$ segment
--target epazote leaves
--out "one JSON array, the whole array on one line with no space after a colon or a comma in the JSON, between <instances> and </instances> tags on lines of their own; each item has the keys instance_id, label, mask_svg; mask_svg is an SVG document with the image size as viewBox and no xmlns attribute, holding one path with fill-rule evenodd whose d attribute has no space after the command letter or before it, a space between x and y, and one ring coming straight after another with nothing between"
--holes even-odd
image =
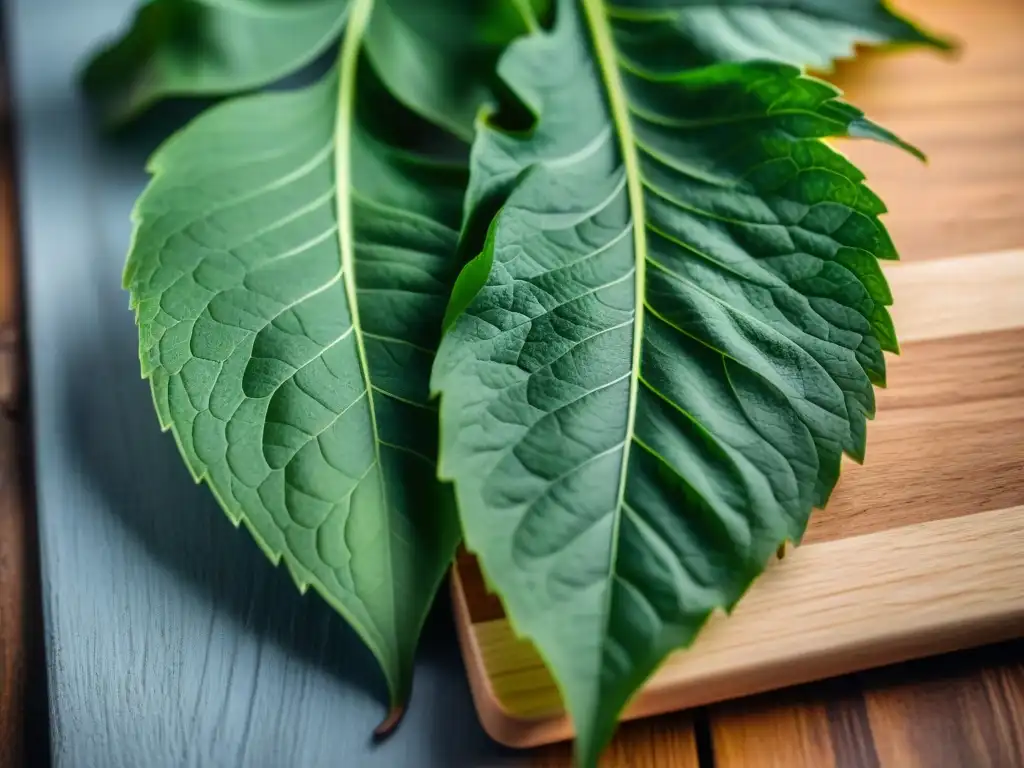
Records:
<instances>
[{"instance_id":1,"label":"epazote leaves","mask_svg":"<svg viewBox=\"0 0 1024 768\"><path fill-rule=\"evenodd\" d=\"M553 673L576 727L579 763L593 766L627 701L669 652L690 643L713 610L732 607L783 541L800 539L812 508L824 504L837 480L842 453L863 457L866 420L874 414L873 384L885 382L883 350L897 347L886 305L892 300L877 261L897 256L878 217L885 209L850 163L821 141L832 136L867 137L906 146L837 98L837 90L784 63L763 62L688 68L687 43L680 41L679 67L669 70L664 47L617 49L622 33L653 38L670 35L675 18L635 14L623 21L620 2L560 0L554 30L513 44L499 71L538 117L527 136L484 126L473 150L470 205L487 206L506 196L480 254L459 276L431 383L442 396L440 474L454 483L466 541L505 603L511 624L535 645ZM634 0L630 7L656 9L669 4Z\"/></svg>"},{"instance_id":2,"label":"epazote leaves","mask_svg":"<svg viewBox=\"0 0 1024 768\"><path fill-rule=\"evenodd\" d=\"M285 562L302 591L311 586L348 620L377 656L390 686L393 723L410 690L413 655L423 620L460 536L459 522L516 629L534 642L554 674L578 730L580 763L593 766L626 702L670 650L690 644L711 612L732 607L782 541L800 539L812 508L828 501L844 454L862 460L876 384L885 383L884 351L898 349L879 260L897 256L878 218L884 208L851 164L822 141L835 136L872 138L912 150L798 67L825 69L860 43L950 45L890 11L882 0L149 0L126 32L92 59L83 81L108 124L123 124L163 98L236 95L293 75L323 54L339 53L331 70L310 87L236 99L205 113L165 144L152 159L153 178L135 211L136 229L124 277L139 324L140 356L162 426L172 430L194 478L206 481L233 522L246 525L272 560Z\"/></svg>"},{"instance_id":3,"label":"epazote leaves","mask_svg":"<svg viewBox=\"0 0 1024 768\"><path fill-rule=\"evenodd\" d=\"M152 0L141 7L127 31L93 58L84 72L84 84L110 125L122 124L164 98L188 96L221 96L254 89L296 72L333 46L339 39L354 0ZM526 30L522 10L543 14L551 0L441 0L432 4L418 0L376 0L362 45L381 79L395 98L434 123L470 142L476 110L491 97L496 60L511 39Z\"/></svg>"},{"instance_id":4,"label":"epazote leaves","mask_svg":"<svg viewBox=\"0 0 1024 768\"><path fill-rule=\"evenodd\" d=\"M422 137L421 126L383 90L359 49L372 1L355 0L338 65L318 83L301 90L240 98L208 111L161 147L150 163L153 179L135 209L137 227L125 274L139 326L141 359L163 427L172 429L192 474L208 483L232 521L245 523L270 558L284 561L302 589L311 586L352 624L379 660L389 684L394 712L400 711L410 688L412 660L420 628L460 535L449 493L436 482L437 409L428 399L428 378L452 281L459 267L454 258L467 172L465 159L404 145L404 134ZM432 140L447 153L447 142Z\"/></svg>"}]
</instances>

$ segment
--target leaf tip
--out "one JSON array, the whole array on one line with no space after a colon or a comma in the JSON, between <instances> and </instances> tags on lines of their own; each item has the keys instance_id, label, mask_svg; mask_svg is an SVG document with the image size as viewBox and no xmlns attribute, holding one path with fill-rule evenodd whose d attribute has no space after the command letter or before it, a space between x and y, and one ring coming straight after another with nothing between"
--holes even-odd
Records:
<instances>
[{"instance_id":1,"label":"leaf tip","mask_svg":"<svg viewBox=\"0 0 1024 768\"><path fill-rule=\"evenodd\" d=\"M948 55L957 56L961 53L963 46L961 41L954 37L936 33L922 27L914 22L910 22L918 38L915 42L928 46Z\"/></svg>"},{"instance_id":2,"label":"leaf tip","mask_svg":"<svg viewBox=\"0 0 1024 768\"><path fill-rule=\"evenodd\" d=\"M389 736L397 727L404 716L407 707L404 702L392 706L386 717L374 730L373 735L375 740L380 740Z\"/></svg>"},{"instance_id":3,"label":"leaf tip","mask_svg":"<svg viewBox=\"0 0 1024 768\"><path fill-rule=\"evenodd\" d=\"M927 158L923 151L884 128L865 117L861 117L851 121L847 129L847 134L852 138L872 139L905 150L922 162L927 163Z\"/></svg>"}]
</instances>

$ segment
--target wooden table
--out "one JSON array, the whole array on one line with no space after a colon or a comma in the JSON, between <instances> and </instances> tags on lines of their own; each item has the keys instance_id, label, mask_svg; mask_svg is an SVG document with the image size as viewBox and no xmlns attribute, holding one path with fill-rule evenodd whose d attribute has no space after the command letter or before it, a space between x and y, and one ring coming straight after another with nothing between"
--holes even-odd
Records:
<instances>
[{"instance_id":1,"label":"wooden table","mask_svg":"<svg viewBox=\"0 0 1024 768\"><path fill-rule=\"evenodd\" d=\"M31 455L25 426L29 411L22 394L25 390L23 355L21 349L21 309L19 283L18 238L7 77L4 66L3 29L0 25L0 768L45 764L47 738L38 556L31 491L32 481Z\"/></svg>"},{"instance_id":2,"label":"wooden table","mask_svg":"<svg viewBox=\"0 0 1024 768\"><path fill-rule=\"evenodd\" d=\"M900 0L899 6L936 29L957 35L966 45L956 62L928 53L872 53L839 69L835 79L868 114L923 148L932 157L930 167L921 167L887 149L867 145L845 146L893 212L887 223L906 261L1024 248L1024 45L1024 0ZM803 768L878 766L889 768L1011 768L1024 765L1024 643L1020 641L927 660L626 725L619 731L605 765L668 768ZM46 737L38 569L24 397L14 187L7 99L0 92L0 768L45 765ZM998 433L984 441L944 442L916 461L945 465L950 471L936 473L936 504L1024 503L1024 468L998 474L989 471L1015 436ZM523 756L527 763L550 767L571 765L568 746L558 745ZM1020 368L1007 371L1008 407L1021 408ZM1008 340L995 334L984 342L997 347Z\"/></svg>"}]
</instances>

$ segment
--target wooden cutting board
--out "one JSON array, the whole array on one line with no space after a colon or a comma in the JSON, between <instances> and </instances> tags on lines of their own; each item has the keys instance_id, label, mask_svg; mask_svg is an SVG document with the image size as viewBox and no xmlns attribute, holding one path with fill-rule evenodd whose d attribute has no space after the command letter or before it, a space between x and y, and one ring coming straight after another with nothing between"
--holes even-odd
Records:
<instances>
[{"instance_id":1,"label":"wooden cutting board","mask_svg":"<svg viewBox=\"0 0 1024 768\"><path fill-rule=\"evenodd\" d=\"M903 355L889 358L889 387L878 393L878 417L869 426L867 459L863 467L848 462L828 510L816 512L802 546L772 564L730 617L715 616L691 650L672 655L630 704L625 719L681 709L1024 634L1024 248L1023 228L1007 206L1024 211L1019 187L1024 180L1024 148L1018 142L1021 67L1016 44L1003 46L999 62L984 57L1024 26L1024 7L1016 0L993 0L975 14L959 1L902 3L917 8L922 19L966 38L969 62L937 64L916 53L903 63L855 65L845 83L854 101L931 152L934 168L920 168L894 153L844 145L895 212L886 220L907 261L887 266ZM460 640L479 717L491 737L511 746L526 747L569 738L573 734L554 683L531 645L513 635L499 601L487 592L473 557L462 555L454 572L453 591ZM994 188L980 184L995 173L1003 181ZM987 104L999 105L999 114L982 115Z\"/></svg>"}]
</instances>

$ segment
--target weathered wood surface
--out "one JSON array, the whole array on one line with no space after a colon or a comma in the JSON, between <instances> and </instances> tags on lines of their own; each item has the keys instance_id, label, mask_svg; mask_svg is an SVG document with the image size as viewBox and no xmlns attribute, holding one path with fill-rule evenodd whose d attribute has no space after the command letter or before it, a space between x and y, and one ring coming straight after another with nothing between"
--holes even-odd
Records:
<instances>
[{"instance_id":1,"label":"weathered wood surface","mask_svg":"<svg viewBox=\"0 0 1024 768\"><path fill-rule=\"evenodd\" d=\"M13 171L10 141L9 102L0 40L0 768L13 768L24 762L24 715L31 641L31 584L36 578L32 550L31 522L25 502L19 457L18 393L21 385L18 324L18 280Z\"/></svg>"}]
</instances>

